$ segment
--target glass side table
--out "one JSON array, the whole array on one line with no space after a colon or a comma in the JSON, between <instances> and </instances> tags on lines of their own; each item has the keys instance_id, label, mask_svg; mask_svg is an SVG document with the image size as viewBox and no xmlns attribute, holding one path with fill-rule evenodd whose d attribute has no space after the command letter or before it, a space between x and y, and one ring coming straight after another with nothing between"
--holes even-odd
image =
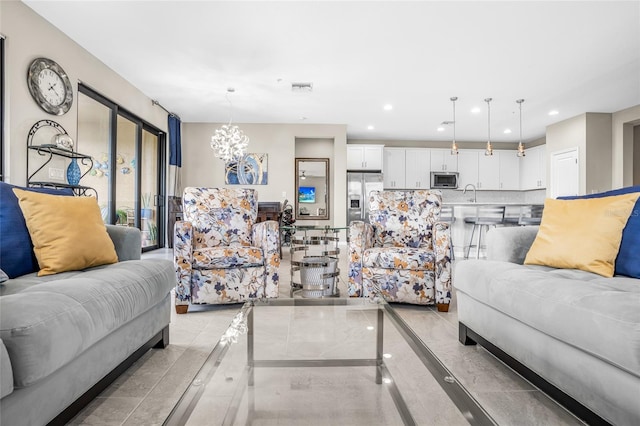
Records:
<instances>
[{"instance_id":1,"label":"glass side table","mask_svg":"<svg viewBox=\"0 0 640 426\"><path fill-rule=\"evenodd\" d=\"M280 229L292 232L290 251L291 255L291 283L290 298L299 295L306 298L339 297L339 290L336 284L340 272L338 265L340 250L338 246L340 231L348 229L348 227L318 226L285 226Z\"/></svg>"}]
</instances>

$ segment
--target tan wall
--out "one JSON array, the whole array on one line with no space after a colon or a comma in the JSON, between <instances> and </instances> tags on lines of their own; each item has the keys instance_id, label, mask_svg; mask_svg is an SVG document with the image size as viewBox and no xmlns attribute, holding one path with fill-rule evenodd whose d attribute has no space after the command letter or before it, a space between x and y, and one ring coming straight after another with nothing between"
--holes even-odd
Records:
<instances>
[{"instance_id":1,"label":"tan wall","mask_svg":"<svg viewBox=\"0 0 640 426\"><path fill-rule=\"evenodd\" d=\"M167 114L158 107L151 104L151 99L145 95L56 28L19 1L0 1L0 31L6 36L5 47L5 70L6 140L6 181L21 185L26 184L26 138L29 130L38 120L51 119L61 124L75 140L77 135L77 83L81 81L133 113L148 121L163 131L167 130ZM54 116L46 113L35 103L29 92L26 79L27 70L32 60L38 57L46 57L58 62L70 77L74 91L74 102L69 112L62 116ZM78 146L82 146L82 141L78 141Z\"/></svg>"},{"instance_id":2,"label":"tan wall","mask_svg":"<svg viewBox=\"0 0 640 426\"><path fill-rule=\"evenodd\" d=\"M634 126L633 141L633 185L640 185L640 125Z\"/></svg>"},{"instance_id":3,"label":"tan wall","mask_svg":"<svg viewBox=\"0 0 640 426\"><path fill-rule=\"evenodd\" d=\"M333 144L332 152L319 152L314 156L330 158L330 183L331 191L330 214L330 223L342 227L346 222L346 125L282 124L244 124L237 124L250 139L248 152L268 153L268 184L251 186L258 191L259 201L283 201L286 197L293 204L295 193L295 172L296 140L317 139L331 140ZM212 187L225 186L224 162L215 157L210 147L211 137L217 128L226 123L184 123L182 137L182 186L208 186Z\"/></svg>"},{"instance_id":4,"label":"tan wall","mask_svg":"<svg viewBox=\"0 0 640 426\"><path fill-rule=\"evenodd\" d=\"M579 172L579 194L586 194L586 176L587 170L584 166L586 162L586 113L581 115L556 123L547 127L546 132L546 142L547 146L546 151L547 176L546 179L548 184L547 195L550 195L550 159L553 153L573 148L578 147L580 169Z\"/></svg>"},{"instance_id":5,"label":"tan wall","mask_svg":"<svg viewBox=\"0 0 640 426\"><path fill-rule=\"evenodd\" d=\"M620 111L616 112L612 115L612 152L613 157L612 176L612 182L613 188L617 188L625 186L629 186L633 184L634 141L633 128L635 126L640 125L640 105L639 105Z\"/></svg>"},{"instance_id":6,"label":"tan wall","mask_svg":"<svg viewBox=\"0 0 640 426\"><path fill-rule=\"evenodd\" d=\"M600 192L612 189L612 114L606 113L586 113L586 158L585 193L587 194Z\"/></svg>"}]
</instances>

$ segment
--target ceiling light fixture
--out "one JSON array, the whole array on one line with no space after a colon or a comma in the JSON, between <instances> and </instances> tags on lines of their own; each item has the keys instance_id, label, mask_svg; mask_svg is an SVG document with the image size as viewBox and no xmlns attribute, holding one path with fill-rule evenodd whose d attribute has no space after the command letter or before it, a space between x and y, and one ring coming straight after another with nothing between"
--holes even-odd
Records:
<instances>
[{"instance_id":1,"label":"ceiling light fixture","mask_svg":"<svg viewBox=\"0 0 640 426\"><path fill-rule=\"evenodd\" d=\"M387 104L382 108L386 111L389 111L393 109L393 106L391 104Z\"/></svg>"},{"instance_id":2,"label":"ceiling light fixture","mask_svg":"<svg viewBox=\"0 0 640 426\"><path fill-rule=\"evenodd\" d=\"M366 128L369 130L373 130L376 128L372 125L370 125Z\"/></svg>"},{"instance_id":3,"label":"ceiling light fixture","mask_svg":"<svg viewBox=\"0 0 640 426\"><path fill-rule=\"evenodd\" d=\"M302 171L301 174L300 178L303 180L307 179L306 178L305 171Z\"/></svg>"},{"instance_id":4,"label":"ceiling light fixture","mask_svg":"<svg viewBox=\"0 0 640 426\"><path fill-rule=\"evenodd\" d=\"M522 140L522 104L524 101L524 99L519 99L515 101L519 104L519 124L520 128L519 133L519 142L518 146L517 155L519 157L524 157L525 155L525 149Z\"/></svg>"},{"instance_id":5,"label":"ceiling light fixture","mask_svg":"<svg viewBox=\"0 0 640 426\"><path fill-rule=\"evenodd\" d=\"M550 116L554 116L559 114L559 111L555 110L550 110L552 111L549 111L548 115Z\"/></svg>"},{"instance_id":6,"label":"ceiling light fixture","mask_svg":"<svg viewBox=\"0 0 640 426\"><path fill-rule=\"evenodd\" d=\"M485 98L485 100L483 100L487 103L488 119L488 137L487 144L485 152L485 156L492 156L493 154L493 150L490 138L490 103L492 100L492 98Z\"/></svg>"},{"instance_id":7,"label":"ceiling light fixture","mask_svg":"<svg viewBox=\"0 0 640 426\"><path fill-rule=\"evenodd\" d=\"M229 124L221 126L220 128L215 130L215 134L212 136L210 146L213 151L215 156L226 162L239 159L245 154L249 139L236 125L232 125L232 118L230 118ZM229 102L230 114L231 117L232 105L228 95L236 91L234 88L227 88L226 100Z\"/></svg>"},{"instance_id":8,"label":"ceiling light fixture","mask_svg":"<svg viewBox=\"0 0 640 426\"><path fill-rule=\"evenodd\" d=\"M452 122L453 126L453 138L452 142L451 151L450 150L451 155L456 155L459 153L458 148L456 141L456 117L455 102L456 102L458 98L456 97L451 97L450 100L452 101L453 109L453 118Z\"/></svg>"},{"instance_id":9,"label":"ceiling light fixture","mask_svg":"<svg viewBox=\"0 0 640 426\"><path fill-rule=\"evenodd\" d=\"M503 133L506 134L510 134L512 133L511 129L508 128L504 130Z\"/></svg>"},{"instance_id":10,"label":"ceiling light fixture","mask_svg":"<svg viewBox=\"0 0 640 426\"><path fill-rule=\"evenodd\" d=\"M481 112L481 108L477 107L475 107L471 109L471 113L476 114L480 113Z\"/></svg>"},{"instance_id":11,"label":"ceiling light fixture","mask_svg":"<svg viewBox=\"0 0 640 426\"><path fill-rule=\"evenodd\" d=\"M442 132L446 129L442 126L439 126L436 130L439 132Z\"/></svg>"}]
</instances>

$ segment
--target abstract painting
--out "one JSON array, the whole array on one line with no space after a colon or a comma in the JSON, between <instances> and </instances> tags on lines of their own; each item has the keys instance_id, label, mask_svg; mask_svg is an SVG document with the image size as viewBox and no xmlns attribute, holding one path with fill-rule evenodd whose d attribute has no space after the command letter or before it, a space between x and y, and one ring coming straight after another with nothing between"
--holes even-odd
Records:
<instances>
[{"instance_id":1,"label":"abstract painting","mask_svg":"<svg viewBox=\"0 0 640 426\"><path fill-rule=\"evenodd\" d=\"M233 185L267 185L268 173L267 169L268 161L268 154L264 153L247 153L237 160L228 161L225 165L225 183Z\"/></svg>"}]
</instances>

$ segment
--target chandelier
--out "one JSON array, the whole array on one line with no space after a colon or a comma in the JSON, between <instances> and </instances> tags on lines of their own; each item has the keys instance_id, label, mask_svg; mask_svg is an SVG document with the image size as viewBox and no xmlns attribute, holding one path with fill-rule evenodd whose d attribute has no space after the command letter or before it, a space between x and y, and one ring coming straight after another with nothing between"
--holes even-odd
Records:
<instances>
[{"instance_id":1,"label":"chandelier","mask_svg":"<svg viewBox=\"0 0 640 426\"><path fill-rule=\"evenodd\" d=\"M210 145L213 151L215 156L226 162L239 159L245 154L249 139L236 125L232 125L232 121L230 120L229 124L223 125L218 129L216 129L214 135L212 136ZM230 110L232 107L230 99L229 101L228 93L232 93L236 90L232 88L228 88L226 98L230 106Z\"/></svg>"},{"instance_id":2,"label":"chandelier","mask_svg":"<svg viewBox=\"0 0 640 426\"><path fill-rule=\"evenodd\" d=\"M519 124L520 128L518 149L517 150L517 156L520 157L524 157L525 155L525 150L524 146L522 142L522 104L524 101L524 99L519 99L515 101L519 104Z\"/></svg>"}]
</instances>

